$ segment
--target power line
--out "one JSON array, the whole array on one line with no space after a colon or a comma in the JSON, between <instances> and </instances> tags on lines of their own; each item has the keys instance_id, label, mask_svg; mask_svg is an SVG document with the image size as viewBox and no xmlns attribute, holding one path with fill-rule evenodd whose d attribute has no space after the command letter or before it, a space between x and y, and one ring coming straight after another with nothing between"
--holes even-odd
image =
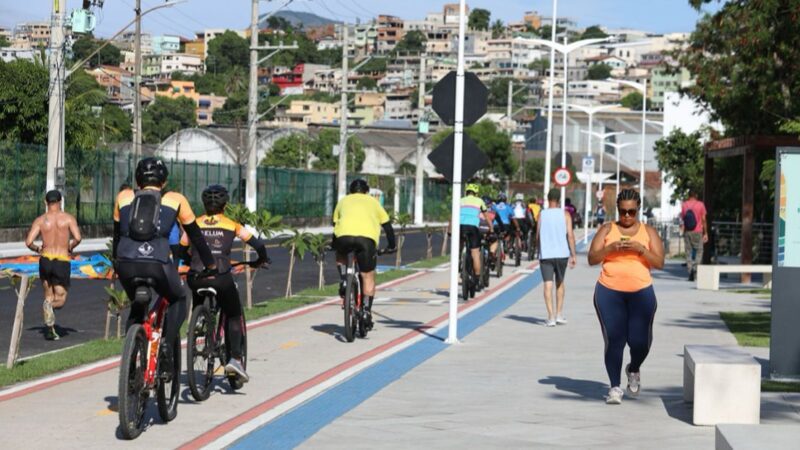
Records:
<instances>
[{"instance_id":1,"label":"power line","mask_svg":"<svg viewBox=\"0 0 800 450\"><path fill-rule=\"evenodd\" d=\"M370 15L376 17L379 15L379 14L371 10L366 8L359 3L358 1L354 0L350 0L352 3L362 10L366 12Z\"/></svg>"}]
</instances>

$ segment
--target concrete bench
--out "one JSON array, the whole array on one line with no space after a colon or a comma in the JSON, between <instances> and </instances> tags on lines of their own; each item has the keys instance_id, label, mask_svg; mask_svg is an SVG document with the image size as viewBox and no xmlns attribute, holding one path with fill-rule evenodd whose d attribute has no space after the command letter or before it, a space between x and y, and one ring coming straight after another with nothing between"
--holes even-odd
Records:
<instances>
[{"instance_id":1,"label":"concrete bench","mask_svg":"<svg viewBox=\"0 0 800 450\"><path fill-rule=\"evenodd\" d=\"M732 265L697 265L696 288L702 290L719 290L720 284L720 275L723 273L733 273L748 274L759 273L763 274L763 278L764 286L768 288L771 284L772 274L772 265Z\"/></svg>"},{"instance_id":2,"label":"concrete bench","mask_svg":"<svg viewBox=\"0 0 800 450\"><path fill-rule=\"evenodd\" d=\"M746 425L722 424L716 426L715 445L715 450L779 450L800 448L800 426L794 425Z\"/></svg>"},{"instance_id":3,"label":"concrete bench","mask_svg":"<svg viewBox=\"0 0 800 450\"><path fill-rule=\"evenodd\" d=\"M758 424L760 420L761 365L749 354L738 347L705 345L686 345L684 349L684 401L693 403L693 424L698 425L715 425L721 423L748 424Z\"/></svg>"}]
</instances>

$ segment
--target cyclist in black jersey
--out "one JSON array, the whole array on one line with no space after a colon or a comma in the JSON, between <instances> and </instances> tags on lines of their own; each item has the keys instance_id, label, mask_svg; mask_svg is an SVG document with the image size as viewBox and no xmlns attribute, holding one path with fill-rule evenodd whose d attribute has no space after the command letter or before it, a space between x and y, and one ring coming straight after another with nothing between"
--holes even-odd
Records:
<instances>
[{"instance_id":1,"label":"cyclist in black jersey","mask_svg":"<svg viewBox=\"0 0 800 450\"><path fill-rule=\"evenodd\" d=\"M226 373L233 374L246 383L249 379L242 363L242 309L238 290L231 272L231 249L237 237L255 249L259 258L250 264L254 269L270 262L264 242L255 237L242 225L227 217L224 213L229 197L227 189L220 185L210 185L201 193L206 214L196 219L196 223L215 258L219 274L209 278L189 278L189 285L192 291L195 306L203 303L203 296L196 294L200 288L213 288L217 293L216 297L227 319L227 338L231 345L231 358L225 366ZM198 271L202 269L202 263L196 251L190 251L190 243L185 234L181 242L185 256L192 255L189 263L192 269Z\"/></svg>"}]
</instances>

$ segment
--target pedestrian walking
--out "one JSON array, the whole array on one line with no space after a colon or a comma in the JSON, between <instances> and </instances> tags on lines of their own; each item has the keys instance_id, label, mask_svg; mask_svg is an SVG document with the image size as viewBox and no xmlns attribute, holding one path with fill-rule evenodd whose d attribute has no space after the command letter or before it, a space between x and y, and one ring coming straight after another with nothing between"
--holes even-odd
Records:
<instances>
[{"instance_id":1,"label":"pedestrian walking","mask_svg":"<svg viewBox=\"0 0 800 450\"><path fill-rule=\"evenodd\" d=\"M641 203L639 193L631 189L624 189L618 196L619 221L603 225L593 239L588 258L590 266L602 263L602 271L595 290L594 303L605 342L604 360L610 384L606 404L621 404L623 396L620 381L625 345L630 348L630 363L624 368L628 379L627 392L634 397L639 394L641 381L640 368L648 354L653 340L652 327L657 305L650 272L652 268L661 269L664 265L664 253L662 241L654 228L638 221L638 213Z\"/></svg>"},{"instance_id":2,"label":"pedestrian walking","mask_svg":"<svg viewBox=\"0 0 800 450\"><path fill-rule=\"evenodd\" d=\"M681 219L682 223L681 228L684 237L686 260L689 281L694 281L696 276L697 265L702 264L704 244L708 242L708 229L706 219L707 213L706 208L703 202L698 200L695 192L690 191L688 199L682 203L681 214Z\"/></svg>"},{"instance_id":3,"label":"pedestrian walking","mask_svg":"<svg viewBox=\"0 0 800 450\"><path fill-rule=\"evenodd\" d=\"M82 240L81 234L75 218L61 209L62 196L58 190L51 190L45 194L46 212L34 220L25 242L29 249L40 255L39 264L40 277L44 291L43 312L45 327L45 339L50 340L58 340L60 336L55 329L55 310L61 309L65 304L70 283L71 269L70 261L73 250ZM34 244L41 235L42 245Z\"/></svg>"},{"instance_id":4,"label":"pedestrian walking","mask_svg":"<svg viewBox=\"0 0 800 450\"><path fill-rule=\"evenodd\" d=\"M602 226L604 224L606 217L606 211L602 203L598 205L596 213L596 219L598 228Z\"/></svg>"},{"instance_id":5,"label":"pedestrian walking","mask_svg":"<svg viewBox=\"0 0 800 450\"><path fill-rule=\"evenodd\" d=\"M566 211L559 208L560 189L551 189L547 196L549 207L540 212L537 224L537 240L540 253L540 266L543 280L544 298L548 317L545 325L550 328L558 324L566 324L567 320L563 317L563 310L565 294L565 287L564 283L567 267L574 268L576 264L575 238L573 231L571 215ZM554 280L556 291L556 308L553 307L552 296Z\"/></svg>"}]
</instances>

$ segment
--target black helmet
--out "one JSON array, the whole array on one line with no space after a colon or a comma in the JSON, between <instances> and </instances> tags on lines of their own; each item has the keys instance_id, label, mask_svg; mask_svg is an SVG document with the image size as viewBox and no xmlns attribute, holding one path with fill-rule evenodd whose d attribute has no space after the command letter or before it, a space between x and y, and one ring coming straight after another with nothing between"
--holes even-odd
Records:
<instances>
[{"instance_id":1,"label":"black helmet","mask_svg":"<svg viewBox=\"0 0 800 450\"><path fill-rule=\"evenodd\" d=\"M358 193L365 194L369 192L369 187L367 183L364 179L359 178L354 180L350 183L349 190L350 194Z\"/></svg>"},{"instance_id":2,"label":"black helmet","mask_svg":"<svg viewBox=\"0 0 800 450\"><path fill-rule=\"evenodd\" d=\"M137 184L142 188L148 186L156 186L161 187L167 180L169 173L167 167L161 159L153 157L148 157L143 159L138 163L135 174Z\"/></svg>"},{"instance_id":3,"label":"black helmet","mask_svg":"<svg viewBox=\"0 0 800 450\"><path fill-rule=\"evenodd\" d=\"M227 188L218 184L217 184L207 186L202 193L201 198L207 214L219 214L223 212L225 207L229 200L229 196Z\"/></svg>"}]
</instances>

